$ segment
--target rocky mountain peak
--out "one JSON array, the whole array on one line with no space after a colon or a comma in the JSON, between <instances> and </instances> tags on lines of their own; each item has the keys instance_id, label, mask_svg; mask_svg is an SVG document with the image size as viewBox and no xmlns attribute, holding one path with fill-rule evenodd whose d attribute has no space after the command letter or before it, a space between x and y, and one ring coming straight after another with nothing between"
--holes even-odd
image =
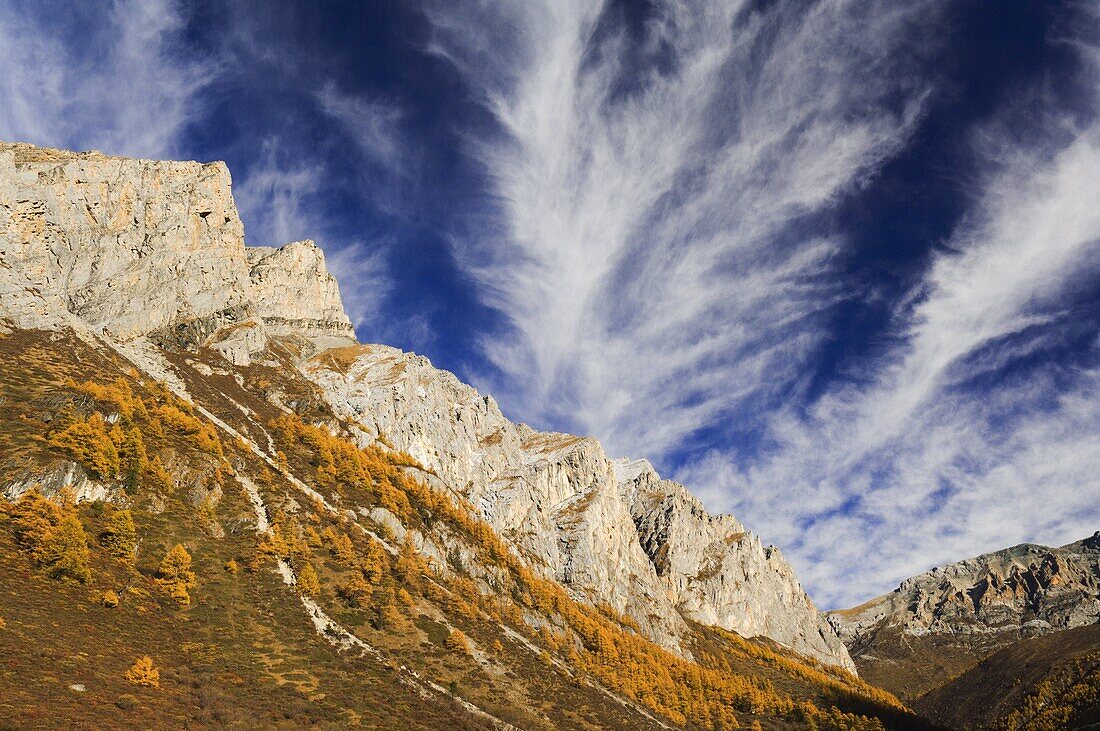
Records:
<instances>
[{"instance_id":1,"label":"rocky mountain peak","mask_svg":"<svg viewBox=\"0 0 1100 731\"><path fill-rule=\"evenodd\" d=\"M353 342L351 323L343 309L335 279L327 271L321 251L311 242L296 242L279 249L245 249L244 228L231 194L231 176L224 163L170 162L106 156L96 152L76 153L17 143L0 143L0 317L17 326L52 329L65 324L81 324L125 342L146 335L168 344L191 346L208 341L220 330L252 323L251 336L242 346L226 349L240 357L263 344L264 332L336 337Z\"/></svg>"},{"instance_id":2,"label":"rocky mountain peak","mask_svg":"<svg viewBox=\"0 0 1100 731\"><path fill-rule=\"evenodd\" d=\"M865 676L877 678L888 687L888 679L901 668L913 676L911 688L896 687L891 689L916 694L932 686L936 675L928 661L936 657L935 667L956 671L977 659L1024 638L1100 623L1100 540L1095 536L1057 548L1034 544L1023 544L938 567L903 581L895 590L856 607L830 613L829 619Z\"/></svg>"},{"instance_id":3,"label":"rocky mountain peak","mask_svg":"<svg viewBox=\"0 0 1100 731\"><path fill-rule=\"evenodd\" d=\"M262 247L246 247L252 287L252 299L257 314L273 334L302 334L312 337L327 336L354 340L353 326L344 309L336 279L327 269L323 252L311 239L287 244L280 248Z\"/></svg>"}]
</instances>

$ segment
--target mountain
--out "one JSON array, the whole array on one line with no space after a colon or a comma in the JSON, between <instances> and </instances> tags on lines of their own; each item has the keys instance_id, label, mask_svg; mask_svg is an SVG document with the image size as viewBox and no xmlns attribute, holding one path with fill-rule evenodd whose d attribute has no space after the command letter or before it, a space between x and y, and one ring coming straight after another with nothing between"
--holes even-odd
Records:
<instances>
[{"instance_id":1,"label":"mountain","mask_svg":"<svg viewBox=\"0 0 1100 731\"><path fill-rule=\"evenodd\" d=\"M927 694L916 702L916 707L933 719L951 728L962 729L1011 729L1023 731L1094 729L1100 726L1100 625L1094 624L1018 641L994 653L963 674Z\"/></svg>"},{"instance_id":2,"label":"mountain","mask_svg":"<svg viewBox=\"0 0 1100 731\"><path fill-rule=\"evenodd\" d=\"M1025 638L1096 624L1100 619L1100 532L1093 536L1059 548L1024 544L936 568L904 581L896 590L854 608L830 613L828 618L844 641L864 678L905 698L914 699L972 666L976 661Z\"/></svg>"},{"instance_id":3,"label":"mountain","mask_svg":"<svg viewBox=\"0 0 1100 731\"><path fill-rule=\"evenodd\" d=\"M682 485L661 479L646 461L610 460L596 439L540 431L506 420L495 402L419 356L357 341L320 249L307 240L278 248L246 246L225 165L137 160L4 143L0 148L0 463L1 650L8 659L0 681L0 718L13 727L83 725L150 727L178 725L588 728L729 727L763 721L773 728L918 728L922 723L893 697L856 679L846 648L806 595L781 554L729 516L710 516Z\"/></svg>"}]
</instances>

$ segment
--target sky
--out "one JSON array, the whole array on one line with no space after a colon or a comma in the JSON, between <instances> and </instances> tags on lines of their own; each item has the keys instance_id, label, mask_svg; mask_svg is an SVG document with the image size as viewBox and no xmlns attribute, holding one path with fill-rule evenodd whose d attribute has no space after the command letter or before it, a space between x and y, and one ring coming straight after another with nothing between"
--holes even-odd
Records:
<instances>
[{"instance_id":1,"label":"sky","mask_svg":"<svg viewBox=\"0 0 1100 731\"><path fill-rule=\"evenodd\" d=\"M360 338L417 352L495 397L508 417L537 427L597 436L611 457L647 457L663 475L685 483L714 512L731 512L786 555L819 607L836 608L861 602L932 566L1023 542L1061 545L1100 531L1100 7L1094 3L1017 0L764 0L513 0L316 3L140 0L88 3L0 0L0 139L132 156L227 161L249 246L314 238L324 249Z\"/></svg>"}]
</instances>

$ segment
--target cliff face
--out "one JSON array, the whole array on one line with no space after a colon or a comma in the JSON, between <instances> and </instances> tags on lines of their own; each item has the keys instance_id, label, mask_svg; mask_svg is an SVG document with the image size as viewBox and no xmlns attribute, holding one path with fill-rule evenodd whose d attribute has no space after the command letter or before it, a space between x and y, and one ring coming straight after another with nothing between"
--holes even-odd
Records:
<instances>
[{"instance_id":1,"label":"cliff face","mask_svg":"<svg viewBox=\"0 0 1100 731\"><path fill-rule=\"evenodd\" d=\"M353 325L344 310L336 279L328 272L321 249L311 240L289 243L278 249L267 247L247 247L246 253L250 269L251 295L257 313L271 334L345 338L354 339Z\"/></svg>"},{"instance_id":2,"label":"cliff face","mask_svg":"<svg viewBox=\"0 0 1100 731\"><path fill-rule=\"evenodd\" d=\"M168 162L109 157L94 152L74 153L16 144L0 144L0 316L17 326L48 328L76 319L123 342L147 335L167 343L190 346L205 342L222 327L266 323L268 332L353 339L352 326L343 310L335 281L325 268L322 254L311 242L297 242L281 249L245 249L242 223L232 198L230 173L223 163ZM262 346L263 336L255 334L248 343L252 349Z\"/></svg>"},{"instance_id":3,"label":"cliff face","mask_svg":"<svg viewBox=\"0 0 1100 731\"><path fill-rule=\"evenodd\" d=\"M0 314L23 326L46 325L40 314L46 310L71 313L92 326L124 340L193 323L205 329L246 318L250 286L243 242L243 227L230 193L230 175L223 163L164 162L107 157L94 153L69 153L20 145L0 146L0 254L4 292L18 295L4 298ZM27 300L42 301L37 307L25 308Z\"/></svg>"},{"instance_id":4,"label":"cliff face","mask_svg":"<svg viewBox=\"0 0 1100 731\"><path fill-rule=\"evenodd\" d=\"M993 634L1026 630L1038 634L1100 622L1100 532L1091 537L1059 548L1025 544L940 567L906 580L894 591L853 609L832 613L829 618L846 641L853 642L886 624L900 627L909 635L944 634Z\"/></svg>"},{"instance_id":5,"label":"cliff face","mask_svg":"<svg viewBox=\"0 0 1100 731\"><path fill-rule=\"evenodd\" d=\"M357 345L336 284L313 242L295 242L280 249L244 247L243 228L231 196L229 173L223 164L173 163L126 159L0 144L0 319L10 327L32 329L84 328L111 344L143 355L146 372L171 373L149 349L194 350L210 345L234 365L244 366L270 343L288 338L313 340L301 360L287 366L316 386L336 416L354 426L363 445L380 441L411 454L430 470L433 486L461 496L536 569L589 602L607 604L634 619L644 635L688 655L689 620L770 638L823 662L853 669L848 653L808 598L777 548L767 547L730 516L710 516L683 486L661 479L646 462L611 462L596 439L541 432L507 420L493 401L421 357L383 346Z\"/></svg>"},{"instance_id":6,"label":"cliff face","mask_svg":"<svg viewBox=\"0 0 1100 731\"><path fill-rule=\"evenodd\" d=\"M775 546L763 546L759 537L750 532L731 515L711 516L683 485L660 478L647 461L616 461L620 493L632 512L640 543L665 587L672 593L674 604L683 615L699 623L720 626L746 636L766 636L806 654L823 659L839 659L846 667L844 645L801 587L790 565Z\"/></svg>"}]
</instances>

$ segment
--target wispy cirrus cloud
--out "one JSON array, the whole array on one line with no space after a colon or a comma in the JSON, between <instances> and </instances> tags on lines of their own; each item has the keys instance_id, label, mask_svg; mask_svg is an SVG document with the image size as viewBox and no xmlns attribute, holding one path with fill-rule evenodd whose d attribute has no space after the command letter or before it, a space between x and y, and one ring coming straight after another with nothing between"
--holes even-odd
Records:
<instances>
[{"instance_id":1,"label":"wispy cirrus cloud","mask_svg":"<svg viewBox=\"0 0 1100 731\"><path fill-rule=\"evenodd\" d=\"M860 187L907 142L933 91L917 63L934 48L938 2L911 5L835 0L812 4L660 3L639 23L624 22L615 4L569 3L481 4L475 12L441 5L428 8L436 30L432 48L463 73L499 126L469 146L493 181L497 216L488 227L456 239L456 255L479 284L485 301L508 315L512 328L481 343L501 375L484 379L523 418L598 434L613 453L654 456L689 451L694 434L738 425L764 434L759 452L729 444L682 468L678 476L716 508L733 510L789 552L824 605L852 603L929 564L1029 538L1068 540L1092 531L1100 496L1096 372L1087 365L1027 361L1058 344L1072 314L1072 291L1096 276L1100 222L1097 129L1054 114L1024 140L990 125L973 139L976 154L996 146L970 211L910 295L896 304L892 328L851 378L837 377L807 403L804 383L829 333L824 317L843 299L862 296L835 263L848 253L843 232L820 232L820 215ZM1079 43L1083 57L1096 52L1090 43Z\"/></svg>"},{"instance_id":2,"label":"wispy cirrus cloud","mask_svg":"<svg viewBox=\"0 0 1100 731\"><path fill-rule=\"evenodd\" d=\"M639 40L617 25L607 5L553 2L491 8L490 18L470 18L453 9L435 10L436 49L464 71L498 121L501 134L478 140L471 146L493 180L500 207L499 236L462 239L456 251L492 305L507 313L514 328L483 346L509 380L492 384L525 417L600 434L612 451L658 455L675 448L692 432L790 384L823 334L811 324L841 294L830 273L838 242L802 223L854 187L907 138L922 109L926 88L899 71L910 58L907 21L935 6L929 2L902 12L890 3L821 3L807 13L782 2L756 12L746 3L659 4Z\"/></svg>"},{"instance_id":3,"label":"wispy cirrus cloud","mask_svg":"<svg viewBox=\"0 0 1100 731\"><path fill-rule=\"evenodd\" d=\"M178 153L184 128L204 112L198 95L217 71L217 61L181 52L186 21L181 8L170 0L116 0L105 7L82 7L71 3L5 1L0 4L0 87L5 104L0 105L0 138L81 149L94 148L110 153L144 157L163 157Z\"/></svg>"},{"instance_id":4,"label":"wispy cirrus cloud","mask_svg":"<svg viewBox=\"0 0 1100 731\"><path fill-rule=\"evenodd\" d=\"M276 140L270 139L261 144L259 155L234 184L234 197L245 218L247 240L250 245L281 246L289 242L308 238L315 240L326 249L326 265L338 279L346 312L357 327L371 324L382 318L382 302L390 290L384 259L384 248L375 241L368 242L348 237L345 233L335 230L331 212L325 205L328 175L324 164L292 157Z\"/></svg>"},{"instance_id":5,"label":"wispy cirrus cloud","mask_svg":"<svg viewBox=\"0 0 1100 731\"><path fill-rule=\"evenodd\" d=\"M989 155L975 205L944 251L933 258L920 288L897 314L899 345L867 368L862 385L839 385L818 401L809 415L773 414L769 425L774 447L766 457L747 465L719 451L682 471L681 478L703 485L710 502L751 516L762 530L789 546L804 577L827 606L843 606L883 591L902 578L940 563L1026 541L1062 544L1092 534L1100 525L1100 339L1094 320L1081 321L1100 274L1100 126L1094 109L1084 124L1052 111L1024 141L996 122L975 133L972 147ZM1083 330L1093 343L1068 364L1040 356ZM778 489L796 510L776 510L769 500ZM1100 66L1087 62L1082 69L1100 92ZM1083 58L1095 57L1095 45L1083 44Z\"/></svg>"}]
</instances>

